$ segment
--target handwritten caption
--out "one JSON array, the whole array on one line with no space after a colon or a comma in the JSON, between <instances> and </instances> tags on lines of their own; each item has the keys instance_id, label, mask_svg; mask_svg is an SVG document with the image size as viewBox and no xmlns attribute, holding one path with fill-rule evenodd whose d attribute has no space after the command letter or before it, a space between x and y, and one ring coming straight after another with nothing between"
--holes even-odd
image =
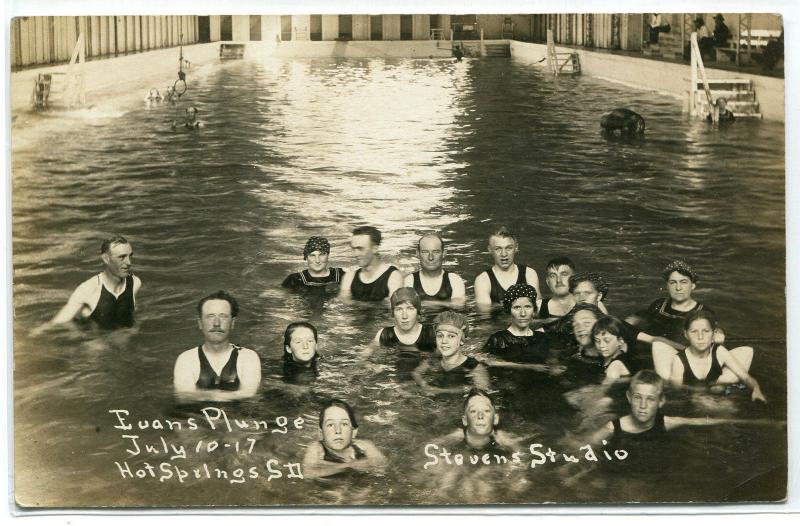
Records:
<instances>
[{"instance_id":1,"label":"handwritten caption","mask_svg":"<svg viewBox=\"0 0 800 526\"><path fill-rule=\"evenodd\" d=\"M602 459L606 461L624 461L629 455L625 449L616 449L609 451L604 448L600 450L600 457L593 446L588 444L581 446L575 454L556 451L539 443L530 444L528 450L518 450L505 453L482 453L478 452L465 454L453 452L440 445L429 443L423 448L427 460L422 467L426 470L436 465L459 466L498 465L527 465L530 469L541 465L563 463L598 462ZM607 445L607 441L603 440L603 446ZM529 454L530 459L526 458Z\"/></svg>"},{"instance_id":2,"label":"handwritten caption","mask_svg":"<svg viewBox=\"0 0 800 526\"><path fill-rule=\"evenodd\" d=\"M149 479L160 482L175 481L181 483L198 480L223 480L235 485L260 479L270 482L276 479L304 479L301 464L297 462L288 462L273 458L265 458L258 448L259 441L274 434L283 435L304 429L306 422L301 416L291 420L285 416L278 416L273 419L244 419L231 417L224 409L212 406L201 409L200 416L183 419L151 419L131 418L131 412L125 409L112 409L108 411L116 421L114 429L119 430L128 458L113 462L123 480ZM232 457L238 459L251 460L250 466L220 467L217 462L230 462ZM158 461L160 457L165 457L164 461Z\"/></svg>"}]
</instances>

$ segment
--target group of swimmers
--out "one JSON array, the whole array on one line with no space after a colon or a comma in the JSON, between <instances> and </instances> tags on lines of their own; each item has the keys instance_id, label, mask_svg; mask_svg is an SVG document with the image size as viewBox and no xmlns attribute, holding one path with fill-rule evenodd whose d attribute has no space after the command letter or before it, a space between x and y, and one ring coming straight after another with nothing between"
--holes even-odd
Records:
<instances>
[{"instance_id":1,"label":"group of swimmers","mask_svg":"<svg viewBox=\"0 0 800 526\"><path fill-rule=\"evenodd\" d=\"M631 413L601 429L597 436L649 436L675 426L693 424L692 419L661 416L658 410L664 403L666 383L676 387L719 391L732 384L742 384L751 390L753 400L766 401L757 380L748 373L753 357L753 347L727 348L713 311L692 297L699 278L689 265L679 259L668 264L662 274L668 295L652 302L648 307L624 320L610 315L603 302L610 288L602 276L593 272L579 272L569 257L558 257L547 262L545 280L551 294L543 298L536 269L515 262L519 246L516 236L504 227L490 233L487 247L494 263L473 280L476 308L489 311L500 305L511 321L508 327L492 334L479 352L467 353L465 346L469 333L465 281L457 273L443 269L446 253L445 241L436 233L423 235L416 244L420 269L407 275L380 258L381 233L375 227L365 226L354 229L349 243L358 266L352 270L329 266L330 244L324 237L310 237L302 251L307 268L286 277L282 286L294 290L325 290L359 301L382 302L388 298L395 324L380 329L361 358L366 361L379 348L413 348L419 352L409 375L425 395L469 392L463 411L463 443L472 448L490 445L498 447L496 430L497 412L492 396L488 368L509 368L556 377L575 369L589 374L605 386L627 380ZM179 354L174 366L174 388L179 400L229 401L255 396L261 385L261 360L257 352L231 343L231 335L239 310L237 299L223 290L202 298L197 304L198 324L204 343ZM100 250L103 271L80 284L51 323L89 320L101 328L110 330L134 326L135 299L142 281L132 274L133 247L123 236L115 236L103 241ZM369 442L355 440L357 427L354 410L345 400L328 401L320 413L320 442L307 450L306 462L326 473L344 466L378 466L385 457ZM295 321L285 329L283 347L284 375L317 371L319 332L309 321ZM422 303L434 304L441 309L432 323L422 323Z\"/></svg>"}]
</instances>

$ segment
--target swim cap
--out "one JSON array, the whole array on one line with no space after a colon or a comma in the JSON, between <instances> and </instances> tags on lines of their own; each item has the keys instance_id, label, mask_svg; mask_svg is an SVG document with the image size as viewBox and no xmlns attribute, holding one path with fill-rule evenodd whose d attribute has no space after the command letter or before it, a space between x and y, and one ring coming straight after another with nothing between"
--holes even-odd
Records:
<instances>
[{"instance_id":1,"label":"swim cap","mask_svg":"<svg viewBox=\"0 0 800 526\"><path fill-rule=\"evenodd\" d=\"M503 298L503 307L505 312L510 313L512 304L518 299L524 297L530 298L531 302L536 310L536 305L537 293L535 288L527 284L514 284L507 289Z\"/></svg>"},{"instance_id":2,"label":"swim cap","mask_svg":"<svg viewBox=\"0 0 800 526\"><path fill-rule=\"evenodd\" d=\"M449 325L461 330L466 337L468 330L467 318L465 315L452 311L444 311L437 315L434 321L434 325L436 330L442 325Z\"/></svg>"},{"instance_id":3,"label":"swim cap","mask_svg":"<svg viewBox=\"0 0 800 526\"><path fill-rule=\"evenodd\" d=\"M308 240L304 248L303 256L306 260L309 254L315 251L319 251L325 254L330 254L330 244L326 238L317 236L311 236Z\"/></svg>"},{"instance_id":4,"label":"swim cap","mask_svg":"<svg viewBox=\"0 0 800 526\"><path fill-rule=\"evenodd\" d=\"M419 313L421 309L421 301L419 296L413 288L409 287L403 287L396 290L392 295L390 299L391 309L393 310L398 305L404 302L411 303Z\"/></svg>"},{"instance_id":5,"label":"swim cap","mask_svg":"<svg viewBox=\"0 0 800 526\"><path fill-rule=\"evenodd\" d=\"M689 277L693 283L698 280L698 276L688 264L682 260L674 260L667 265L662 272L662 276L665 281L667 281L672 272L678 272L683 275Z\"/></svg>"}]
</instances>

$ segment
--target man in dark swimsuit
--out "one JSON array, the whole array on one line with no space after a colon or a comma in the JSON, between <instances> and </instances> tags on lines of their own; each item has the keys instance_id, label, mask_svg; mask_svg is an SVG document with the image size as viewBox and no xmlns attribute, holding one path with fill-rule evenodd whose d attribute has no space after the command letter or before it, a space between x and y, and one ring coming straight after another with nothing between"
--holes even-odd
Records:
<instances>
[{"instance_id":1,"label":"man in dark swimsuit","mask_svg":"<svg viewBox=\"0 0 800 526\"><path fill-rule=\"evenodd\" d=\"M135 297L141 285L141 280L131 272L133 251L131 245L124 237L117 235L104 241L101 245L100 254L104 269L101 273L90 278L79 285L70 297L67 303L47 325L65 323L75 320L90 320L103 329L114 329L134 326Z\"/></svg>"},{"instance_id":2,"label":"man in dark swimsuit","mask_svg":"<svg viewBox=\"0 0 800 526\"><path fill-rule=\"evenodd\" d=\"M304 478L317 478L332 475L346 469L359 469L363 470L380 469L385 465L386 459L372 442L364 440L356 440L358 425L353 408L345 400L331 399L324 403L320 411L319 418L320 435L319 440L310 444L306 449L303 461Z\"/></svg>"},{"instance_id":3,"label":"man in dark swimsuit","mask_svg":"<svg viewBox=\"0 0 800 526\"><path fill-rule=\"evenodd\" d=\"M515 263L515 256L519 247L515 235L505 228L501 228L492 233L489 239L488 249L493 258L494 263L492 267L481 273L475 279L474 286L476 302L479 307L485 308L494 304L502 303L505 292L512 284L528 284L535 288L539 297L541 297L538 276L535 270L524 265Z\"/></svg>"},{"instance_id":4,"label":"man in dark swimsuit","mask_svg":"<svg viewBox=\"0 0 800 526\"><path fill-rule=\"evenodd\" d=\"M414 288L422 300L437 300L442 301L463 300L466 294L464 281L459 275L443 270L443 260L446 253L443 239L437 234L426 234L419 239L417 252L420 262L420 270L405 277L405 286Z\"/></svg>"},{"instance_id":5,"label":"man in dark swimsuit","mask_svg":"<svg viewBox=\"0 0 800 526\"><path fill-rule=\"evenodd\" d=\"M341 291L342 296L364 301L380 301L388 297L397 289L403 286L403 275L394 265L390 265L381 261L378 254L382 238L379 230L371 226L357 227L352 234L351 245L359 267L354 272L348 271L342 280Z\"/></svg>"},{"instance_id":6,"label":"man in dark swimsuit","mask_svg":"<svg viewBox=\"0 0 800 526\"><path fill-rule=\"evenodd\" d=\"M550 260L546 266L546 282L551 292L551 298L543 298L537 314L540 319L557 318L564 316L574 307L575 303L574 297L570 291L569 286L569 278L575 274L576 269L575 265L571 259L567 257L558 257Z\"/></svg>"},{"instance_id":7,"label":"man in dark swimsuit","mask_svg":"<svg viewBox=\"0 0 800 526\"><path fill-rule=\"evenodd\" d=\"M238 303L231 295L224 291L219 291L200 300L197 307L199 319L198 326L204 337L203 344L181 353L175 362L174 373L174 388L178 398L194 400L225 401L251 397L256 394L261 380L261 365L259 356L252 350L234 345L230 343L230 334L238 314Z\"/></svg>"}]
</instances>

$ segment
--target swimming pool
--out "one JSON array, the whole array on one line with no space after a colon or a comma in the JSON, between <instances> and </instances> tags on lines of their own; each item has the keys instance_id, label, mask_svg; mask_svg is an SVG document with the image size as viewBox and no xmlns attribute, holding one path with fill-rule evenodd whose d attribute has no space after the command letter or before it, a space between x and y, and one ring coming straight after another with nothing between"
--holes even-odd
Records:
<instances>
[{"instance_id":1,"label":"swimming pool","mask_svg":"<svg viewBox=\"0 0 800 526\"><path fill-rule=\"evenodd\" d=\"M485 241L490 230L505 224L521 238L520 258L543 275L546 260L569 254L581 268L603 272L612 286L606 303L612 313L623 316L661 295L659 271L671 258L686 258L701 275L696 296L717 311L731 343L754 343L758 353L752 369L770 402L764 406L749 403L746 395L669 400L665 413L786 419L786 327L784 285L784 132L781 124L747 120L719 130L681 116L679 101L585 77L552 78L541 70L503 59L466 61L382 59L235 61L201 70L191 80L186 102L198 105L205 130L171 132L174 109L129 102L42 120L46 132L13 144L13 218L16 495L20 504L33 506L351 504L534 502L733 501L780 498L786 472L786 429L731 426L675 431L666 443L625 463L596 466L496 466L426 470L424 446L456 428L460 419L460 397L422 397L389 352L376 355L371 366L357 365L355 355L390 318L386 307L287 293L278 286L286 275L302 267L302 245L310 235L326 235L333 245L331 263L350 266L349 233L354 226L372 224L384 232L383 254L407 271L415 265L414 244L420 233L441 229L449 243L446 267L471 280L489 264ZM157 445L161 436L192 449L187 461L157 452L130 458L111 409L127 409L131 420L201 417L200 407L174 407L171 370L177 354L199 343L194 310L197 299L221 287L234 292L242 306L233 341L257 350L262 358L265 388L257 400L225 408L238 418L305 420L303 428L282 432L242 430L141 430L140 437ZM113 231L133 241L135 272L143 279L135 330L109 335L62 330L31 338L27 332L53 315L76 285L97 269L96 244ZM391 459L384 476L351 473L326 481L292 480L285 465L302 460L303 446L316 438L315 417L320 400L331 395L352 401L361 420L360 436L374 441ZM569 432L607 421L607 415L582 414L562 399L569 387L530 375L496 375L502 427L534 443L565 449ZM319 328L325 357L310 390L284 388L280 379L283 328L296 319L309 319ZM271 460L283 477L236 482L217 478L123 479L115 461L140 469L144 462L219 467L229 473ZM647 136L640 142L610 141L599 135L599 115L617 106L631 107L647 118ZM491 333L508 325L502 315L477 315L471 308L472 330L467 346L477 350ZM240 444L236 455L207 450L212 440ZM622 410L621 390L604 412ZM248 438L258 439L252 454L244 451Z\"/></svg>"}]
</instances>

